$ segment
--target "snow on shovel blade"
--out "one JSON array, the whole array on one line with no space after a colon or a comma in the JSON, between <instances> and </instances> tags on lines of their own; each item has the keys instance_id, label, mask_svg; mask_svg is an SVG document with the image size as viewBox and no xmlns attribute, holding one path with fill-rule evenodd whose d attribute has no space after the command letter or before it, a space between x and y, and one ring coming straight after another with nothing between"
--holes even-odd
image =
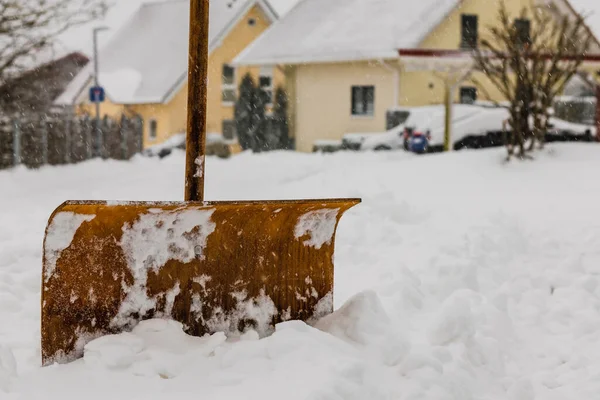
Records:
<instances>
[{"instance_id":1,"label":"snow on shovel blade","mask_svg":"<svg viewBox=\"0 0 600 400\"><path fill-rule=\"evenodd\" d=\"M53 213L49 221L44 242L42 288L42 365L70 362L82 356L84 344L99 336L131 330L139 321L152 318L170 318L182 323L186 333L197 336L222 331L235 333L250 327L265 335L275 323L291 319L306 320L332 311L334 234L342 214L361 201L356 199L256 202L66 202Z\"/></svg>"}]
</instances>

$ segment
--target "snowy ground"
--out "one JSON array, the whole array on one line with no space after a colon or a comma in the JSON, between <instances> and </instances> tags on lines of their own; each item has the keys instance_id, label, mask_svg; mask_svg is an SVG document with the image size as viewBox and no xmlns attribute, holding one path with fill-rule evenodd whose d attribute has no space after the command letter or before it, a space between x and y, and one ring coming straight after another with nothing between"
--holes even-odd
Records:
<instances>
[{"instance_id":1,"label":"snowy ground","mask_svg":"<svg viewBox=\"0 0 600 400\"><path fill-rule=\"evenodd\" d=\"M365 202L346 214L339 227L336 249L335 313L312 327L294 321L279 326L275 334L259 341L251 331L240 341L227 340L219 334L204 338L185 337L176 324L156 320L141 325L133 333L99 339L88 346L85 358L70 365L39 368L39 324L41 252L44 226L52 210L65 199L177 200L183 195L183 154L179 152L163 160L140 158L130 163L92 161L78 166L0 172L0 399L96 398L195 399L491 400L564 400L597 398L600 391L600 210L600 147L592 144L553 144L533 162L503 163L503 149L414 157L403 152L369 153L239 155L230 160L209 159L207 169L207 198L212 199L261 199L360 196Z\"/></svg>"}]
</instances>

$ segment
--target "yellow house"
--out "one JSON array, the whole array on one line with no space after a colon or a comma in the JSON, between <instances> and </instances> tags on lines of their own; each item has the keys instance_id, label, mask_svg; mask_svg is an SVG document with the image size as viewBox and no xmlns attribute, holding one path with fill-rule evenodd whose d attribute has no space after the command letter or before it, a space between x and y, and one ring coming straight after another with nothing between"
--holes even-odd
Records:
<instances>
[{"instance_id":1,"label":"yellow house","mask_svg":"<svg viewBox=\"0 0 600 400\"><path fill-rule=\"evenodd\" d=\"M492 25L496 24L500 0L302 0L296 7L269 29L234 60L234 64L240 66L268 66L284 70L290 103L290 132L295 138L297 150L309 152L318 140L339 140L347 133L380 132L386 130L386 112L394 107L439 104L444 103L445 87L443 79L431 69L421 67L419 71L410 67L409 58L401 56L402 50L437 50L470 50ZM500 94L485 77L475 74L472 79L461 83L454 95L454 102L471 103L478 100L503 100ZM517 19L522 8L540 4L546 5L548 10L560 14L574 11L568 0L503 0L510 14ZM528 20L516 20L526 28L530 25ZM435 61L435 51L430 51L430 60Z\"/></svg>"},{"instance_id":2,"label":"yellow house","mask_svg":"<svg viewBox=\"0 0 600 400\"><path fill-rule=\"evenodd\" d=\"M189 13L189 0L173 0L145 3L99 53L99 84L105 89L106 101L100 105L100 114L118 118L124 114L130 116L140 116L144 123L144 146L160 143L175 134L185 132L186 122ZM227 139L235 139L233 119L238 87L244 75L249 71L265 91L273 93L275 87L283 82L283 73L268 67L245 67L237 68L231 65L231 61L274 22L278 19L277 13L266 0L211 0L209 35L209 62L207 132L222 134ZM72 107L78 112L86 112L95 115L95 105L89 102L89 90L94 84L93 62L78 74L54 103L59 106Z\"/></svg>"}]
</instances>

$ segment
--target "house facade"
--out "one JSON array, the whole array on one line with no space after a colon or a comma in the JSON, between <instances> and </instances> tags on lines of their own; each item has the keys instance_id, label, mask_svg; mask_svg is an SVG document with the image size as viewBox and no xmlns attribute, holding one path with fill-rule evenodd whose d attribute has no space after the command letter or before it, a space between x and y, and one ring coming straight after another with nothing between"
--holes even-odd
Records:
<instances>
[{"instance_id":1,"label":"house facade","mask_svg":"<svg viewBox=\"0 0 600 400\"><path fill-rule=\"evenodd\" d=\"M290 130L295 139L298 151L311 152L316 142L323 140L339 140L347 133L381 132L386 130L386 112L392 108L443 104L445 95L444 76L433 69L422 68L415 70L408 67L408 61L401 56L401 49L470 50L491 26L497 25L499 0L422 0L410 3L394 0L303 0L292 11L267 31L234 60L235 65L252 66L274 66L285 71L287 89L290 100ZM476 73L460 84L454 95L454 102L472 103L478 100L503 101L503 96L485 76ZM518 19L521 9L543 3L548 5L548 9L559 14L574 11L567 0L504 0L507 9L526 34L529 29L529 21ZM286 46L286 41L295 45Z\"/></svg>"},{"instance_id":2,"label":"house facade","mask_svg":"<svg viewBox=\"0 0 600 400\"><path fill-rule=\"evenodd\" d=\"M176 0L144 4L132 18L99 53L99 83L106 91L106 101L100 105L100 114L117 118L122 115L142 117L144 125L144 143L146 147L163 142L175 134L185 132L187 120L187 79L189 16L189 0ZM230 62L273 23L277 20L278 15L268 2L261 0L239 0L233 1L211 0L211 8L209 34L209 59L207 129L208 133L219 133L229 140L235 137L233 118L239 84L246 73L250 73L256 82L268 93L273 93L277 85L283 85L284 74L275 68L263 67L233 67ZM72 109L77 113L87 113L95 117L95 104L90 103L89 90L94 84L93 64L79 73L56 101L56 105Z\"/></svg>"}]
</instances>

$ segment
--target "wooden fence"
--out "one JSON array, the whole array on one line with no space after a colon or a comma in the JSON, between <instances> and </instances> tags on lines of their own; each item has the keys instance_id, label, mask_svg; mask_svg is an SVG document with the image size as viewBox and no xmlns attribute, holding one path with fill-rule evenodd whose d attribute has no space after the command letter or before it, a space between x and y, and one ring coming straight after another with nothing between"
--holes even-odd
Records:
<instances>
[{"instance_id":1,"label":"wooden fence","mask_svg":"<svg viewBox=\"0 0 600 400\"><path fill-rule=\"evenodd\" d=\"M126 160L143 150L143 127L140 119L123 117L119 120L115 120L105 117L96 129L96 121L88 117L70 117L62 115L53 116L49 115L30 119L26 121L16 118L0 117L0 169L10 168L21 164L31 168L38 168L44 165L60 165L76 163L98 157L106 159Z\"/></svg>"}]
</instances>

